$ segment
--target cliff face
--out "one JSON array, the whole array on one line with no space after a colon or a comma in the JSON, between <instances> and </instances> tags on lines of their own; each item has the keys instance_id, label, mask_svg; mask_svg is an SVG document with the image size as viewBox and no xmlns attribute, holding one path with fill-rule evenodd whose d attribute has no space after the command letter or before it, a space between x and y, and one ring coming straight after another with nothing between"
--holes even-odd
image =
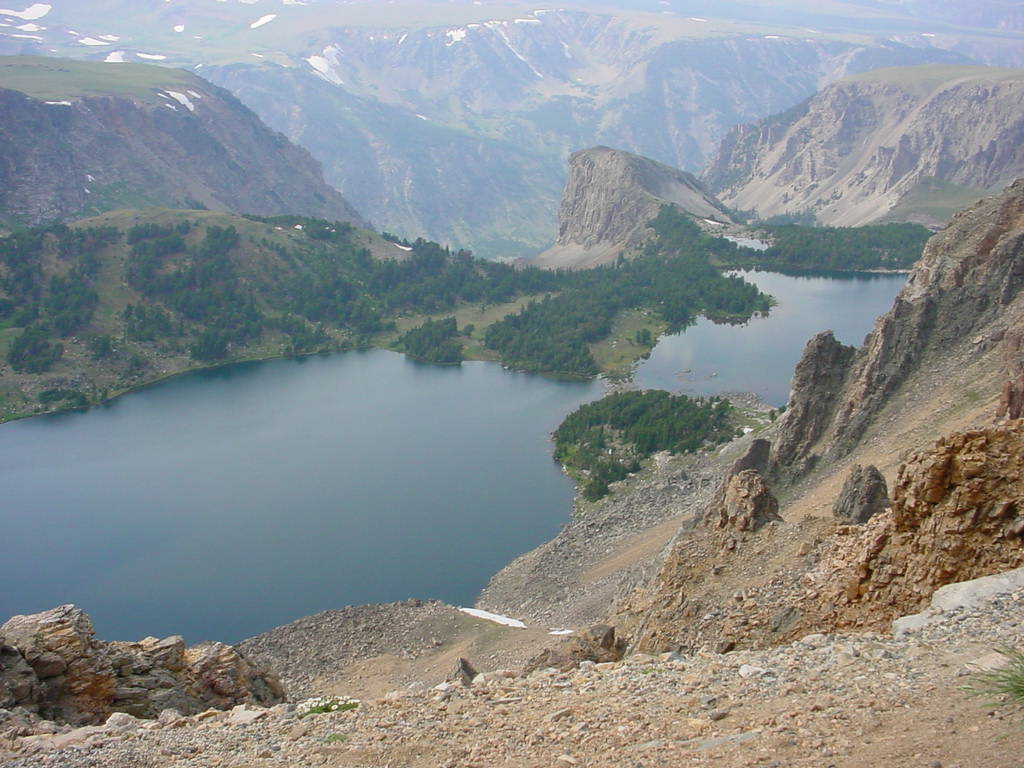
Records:
<instances>
[{"instance_id":1,"label":"cliff face","mask_svg":"<svg viewBox=\"0 0 1024 768\"><path fill-rule=\"evenodd\" d=\"M931 65L885 70L854 76L833 84L796 109L756 124L737 127L723 140L719 154L706 171L704 181L727 205L763 216L813 213L822 224L856 226L880 219L917 221L940 225L958 208L1024 174L1024 116L1019 107L1024 95L1024 71Z\"/></svg>"},{"instance_id":2,"label":"cliff face","mask_svg":"<svg viewBox=\"0 0 1024 768\"><path fill-rule=\"evenodd\" d=\"M693 175L640 156L602 146L574 153L569 159L569 174L559 212L559 235L555 246L539 256L535 263L551 267L588 267L612 261L623 250L638 245L648 222L655 217L663 204L671 204L698 217L724 222L731 222L726 208L705 190Z\"/></svg>"},{"instance_id":3,"label":"cliff face","mask_svg":"<svg viewBox=\"0 0 1024 768\"><path fill-rule=\"evenodd\" d=\"M53 64L38 65L35 59L17 58L0 69L0 191L0 218L31 225L124 207L161 206L183 208L199 208L266 215L299 214L357 223L362 220L342 196L323 181L320 166L308 153L272 131L229 93L185 72L149 74L147 65L74 64L75 71L68 74L67 97L53 81ZM129 88L119 81L108 81L108 69L130 66L143 85ZM93 77L98 87L76 90L71 77ZM33 71L38 69L48 81L35 90ZM14 80L24 91L3 87ZM42 95L54 90L60 97Z\"/></svg>"}]
</instances>

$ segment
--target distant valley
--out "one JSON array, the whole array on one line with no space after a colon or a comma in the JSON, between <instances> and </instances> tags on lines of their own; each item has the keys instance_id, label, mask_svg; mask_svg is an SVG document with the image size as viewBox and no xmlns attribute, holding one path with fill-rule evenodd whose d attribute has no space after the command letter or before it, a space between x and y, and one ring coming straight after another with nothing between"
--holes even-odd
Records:
<instances>
[{"instance_id":1,"label":"distant valley","mask_svg":"<svg viewBox=\"0 0 1024 768\"><path fill-rule=\"evenodd\" d=\"M374 225L407 237L422 236L491 257L528 256L553 243L557 234L556 214L569 152L600 144L626 150L693 173L701 172L730 128L788 109L839 77L880 67L932 62L1018 65L1021 36L1011 9L996 4L973 17L958 17L916 4L839 4L799 25L804 8L779 15L775 26L757 20L764 14L755 3L715 4L695 10L640 2L619 11L543 10L512 3L441 3L421 5L224 3L191 0L169 6L161 2L91 4L70 0L53 6L40 4L6 17L0 30L0 51L52 53L108 61L146 61L192 68L232 91L270 125L310 151L324 166L325 177ZM921 31L924 17L937 32ZM969 26L983 19L991 31Z\"/></svg>"}]
</instances>

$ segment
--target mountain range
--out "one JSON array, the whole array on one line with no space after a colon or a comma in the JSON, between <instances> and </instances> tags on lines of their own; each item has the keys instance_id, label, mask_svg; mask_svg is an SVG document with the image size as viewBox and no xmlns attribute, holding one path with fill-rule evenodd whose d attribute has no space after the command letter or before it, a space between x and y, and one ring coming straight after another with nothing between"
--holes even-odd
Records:
<instances>
[{"instance_id":1,"label":"mountain range","mask_svg":"<svg viewBox=\"0 0 1024 768\"><path fill-rule=\"evenodd\" d=\"M271 126L311 152L324 166L326 178L369 219L400 235L429 237L490 256L524 256L552 243L557 235L556 213L570 152L603 143L697 174L730 128L783 111L842 76L885 66L933 62L1019 65L1021 32L1013 4L992 2L972 14L943 12L923 3L834 3L825 9L795 0L781 5L752 2L677 6L637 2L602 11L537 9L514 3L341 3L215 2L208 0L85 3L69 0L56 4L36 4L1 16L0 52L57 54L103 61L146 61L195 68L215 84L227 87Z\"/></svg>"}]
</instances>

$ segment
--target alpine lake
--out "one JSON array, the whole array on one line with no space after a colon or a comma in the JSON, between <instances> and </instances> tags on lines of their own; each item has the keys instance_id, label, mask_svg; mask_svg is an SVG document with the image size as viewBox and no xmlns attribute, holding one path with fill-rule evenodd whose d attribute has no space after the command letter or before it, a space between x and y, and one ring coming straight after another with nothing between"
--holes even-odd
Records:
<instances>
[{"instance_id":1,"label":"alpine lake","mask_svg":"<svg viewBox=\"0 0 1024 768\"><path fill-rule=\"evenodd\" d=\"M190 643L206 640L234 642L311 613L352 604L432 597L468 607L493 574L518 555L555 536L572 511L573 486L551 458L550 434L570 411L607 391L602 381L567 381L510 371L490 362L433 367L381 350L233 365L164 381L88 411L33 418L0 426L0 472L4 489L1 619L75 602L93 617L99 637L115 641L180 634ZM801 275L749 271L743 275L779 301L768 316L740 325L718 325L703 319L680 334L665 336L635 372L636 385L695 395L751 390L775 406L786 403L790 376L808 338L830 328L843 343L858 344L904 283L905 275Z\"/></svg>"}]
</instances>

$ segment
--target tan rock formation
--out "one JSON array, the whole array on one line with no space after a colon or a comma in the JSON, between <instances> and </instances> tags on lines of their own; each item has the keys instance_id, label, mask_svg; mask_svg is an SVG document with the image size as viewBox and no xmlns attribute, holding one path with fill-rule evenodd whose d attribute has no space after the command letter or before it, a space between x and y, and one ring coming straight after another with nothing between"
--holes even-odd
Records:
<instances>
[{"instance_id":1,"label":"tan rock formation","mask_svg":"<svg viewBox=\"0 0 1024 768\"><path fill-rule=\"evenodd\" d=\"M754 470L748 469L739 472L726 480L720 492L719 498L705 517L705 524L715 529L741 533L757 531L766 524L773 521L781 521L778 511L779 505L761 475Z\"/></svg>"},{"instance_id":2,"label":"tan rock formation","mask_svg":"<svg viewBox=\"0 0 1024 768\"><path fill-rule=\"evenodd\" d=\"M270 705L283 700L284 692L276 676L256 667L235 649L216 642L186 649L182 637L148 638L136 643L119 642L107 643L97 640L90 617L74 605L66 605L38 614L13 617L0 628L1 645L8 647L3 657L6 697L45 716L75 723L102 722L113 712L126 712L138 717L155 717L165 709L175 709L184 714L201 711L211 707L225 709L241 703Z\"/></svg>"},{"instance_id":3,"label":"tan rock formation","mask_svg":"<svg viewBox=\"0 0 1024 768\"><path fill-rule=\"evenodd\" d=\"M1024 565L1024 421L1019 420L998 426L959 433L940 440L934 449L917 452L900 470L894 489L891 511L875 517L861 533L840 536L834 548L807 580L812 592L801 605L802 627L812 632L855 627L883 629L897 616L915 613L925 605L933 592L941 586L997 573Z\"/></svg>"}]
</instances>

